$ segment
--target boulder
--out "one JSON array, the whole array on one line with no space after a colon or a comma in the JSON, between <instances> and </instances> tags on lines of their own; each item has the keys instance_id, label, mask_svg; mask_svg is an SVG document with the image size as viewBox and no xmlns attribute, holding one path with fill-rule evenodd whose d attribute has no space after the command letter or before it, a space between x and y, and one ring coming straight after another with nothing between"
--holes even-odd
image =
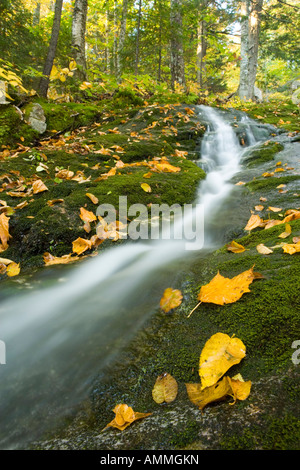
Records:
<instances>
[{"instance_id":1,"label":"boulder","mask_svg":"<svg viewBox=\"0 0 300 470\"><path fill-rule=\"evenodd\" d=\"M295 104L297 105L300 104L300 87L294 91L291 98L294 105Z\"/></svg>"},{"instance_id":2,"label":"boulder","mask_svg":"<svg viewBox=\"0 0 300 470\"><path fill-rule=\"evenodd\" d=\"M41 134L42 134L46 131L47 127L45 114L43 109L41 105L35 102L32 106L31 112L30 112L28 120L28 124L35 130Z\"/></svg>"}]
</instances>

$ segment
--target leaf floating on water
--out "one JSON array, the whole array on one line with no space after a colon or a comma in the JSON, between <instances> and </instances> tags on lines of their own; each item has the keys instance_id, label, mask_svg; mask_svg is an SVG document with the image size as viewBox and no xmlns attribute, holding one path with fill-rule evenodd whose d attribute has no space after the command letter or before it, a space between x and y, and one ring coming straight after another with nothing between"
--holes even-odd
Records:
<instances>
[{"instance_id":1,"label":"leaf floating on water","mask_svg":"<svg viewBox=\"0 0 300 470\"><path fill-rule=\"evenodd\" d=\"M208 387L215 384L227 371L232 366L239 363L246 354L246 348L242 341L235 337L230 337L226 334L222 333L216 333L207 341L200 355L199 368L199 372L202 388Z\"/></svg>"},{"instance_id":2,"label":"leaf floating on water","mask_svg":"<svg viewBox=\"0 0 300 470\"><path fill-rule=\"evenodd\" d=\"M235 253L241 253L245 251L246 249L244 247L233 240L230 244L227 245L227 250L232 252Z\"/></svg>"},{"instance_id":3,"label":"leaf floating on water","mask_svg":"<svg viewBox=\"0 0 300 470\"><path fill-rule=\"evenodd\" d=\"M154 401L159 404L164 403L162 402L170 403L175 400L178 392L178 385L176 380L168 373L164 373L157 377L155 384L152 390L152 396Z\"/></svg>"},{"instance_id":4,"label":"leaf floating on water","mask_svg":"<svg viewBox=\"0 0 300 470\"><path fill-rule=\"evenodd\" d=\"M167 313L168 312L181 304L183 296L180 290L173 289L171 288L167 288L164 292L163 296L160 301L160 307L163 311Z\"/></svg>"},{"instance_id":5,"label":"leaf floating on water","mask_svg":"<svg viewBox=\"0 0 300 470\"><path fill-rule=\"evenodd\" d=\"M143 413L135 412L132 408L125 404L118 404L113 410L116 416L103 430L103 431L109 427L114 427L122 431L125 429L135 421L146 417L151 415L151 413Z\"/></svg>"}]
</instances>

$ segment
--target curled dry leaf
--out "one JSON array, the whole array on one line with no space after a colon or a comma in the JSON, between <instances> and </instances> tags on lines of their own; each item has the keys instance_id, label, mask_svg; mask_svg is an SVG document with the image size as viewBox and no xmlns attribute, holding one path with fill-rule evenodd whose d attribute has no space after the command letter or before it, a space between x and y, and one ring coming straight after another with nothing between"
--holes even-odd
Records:
<instances>
[{"instance_id":1,"label":"curled dry leaf","mask_svg":"<svg viewBox=\"0 0 300 470\"><path fill-rule=\"evenodd\" d=\"M286 238L290 235L292 231L291 226L290 224L286 223L285 226L285 231L280 234L279 237L280 238Z\"/></svg>"},{"instance_id":2,"label":"curled dry leaf","mask_svg":"<svg viewBox=\"0 0 300 470\"><path fill-rule=\"evenodd\" d=\"M235 337L230 337L226 334L220 333L216 333L207 341L200 355L199 368L199 373L201 381L201 385L203 389L215 384L227 371L232 366L239 363L246 354L246 348L242 341Z\"/></svg>"},{"instance_id":3,"label":"curled dry leaf","mask_svg":"<svg viewBox=\"0 0 300 470\"><path fill-rule=\"evenodd\" d=\"M146 417L151 415L151 413L142 413L136 412L130 407L126 404L119 404L112 410L115 414L115 418L111 422L107 424L103 431L109 427L114 427L122 431L125 429L135 421Z\"/></svg>"},{"instance_id":4,"label":"curled dry leaf","mask_svg":"<svg viewBox=\"0 0 300 470\"><path fill-rule=\"evenodd\" d=\"M64 255L61 257L56 257L49 253L50 252L45 252L43 256L43 259L46 266L61 264L68 264L71 262L73 262L80 259L78 256L73 256L73 254L72 253L65 255Z\"/></svg>"},{"instance_id":5,"label":"curled dry leaf","mask_svg":"<svg viewBox=\"0 0 300 470\"><path fill-rule=\"evenodd\" d=\"M89 240L79 237L74 241L72 242L72 246L73 252L79 255L81 254L92 247L92 242Z\"/></svg>"},{"instance_id":6,"label":"curled dry leaf","mask_svg":"<svg viewBox=\"0 0 300 470\"><path fill-rule=\"evenodd\" d=\"M272 253L274 252L263 244L260 244L256 246L257 251L261 254L263 254L267 255Z\"/></svg>"},{"instance_id":7,"label":"curled dry leaf","mask_svg":"<svg viewBox=\"0 0 300 470\"><path fill-rule=\"evenodd\" d=\"M39 179L39 180L34 181L32 185L33 190L33 194L37 194L41 192L48 191L48 190L47 186L43 183L43 181Z\"/></svg>"},{"instance_id":8,"label":"curled dry leaf","mask_svg":"<svg viewBox=\"0 0 300 470\"><path fill-rule=\"evenodd\" d=\"M5 251L8 247L8 242L11 237L9 233L9 217L8 217L3 213L1 213L0 218L0 243L1 241L0 248L0 252Z\"/></svg>"},{"instance_id":9,"label":"curled dry leaf","mask_svg":"<svg viewBox=\"0 0 300 470\"><path fill-rule=\"evenodd\" d=\"M157 377L155 384L152 390L152 396L154 401L159 404L166 402L167 403L174 401L177 395L178 391L178 385L176 380L168 373L164 373Z\"/></svg>"},{"instance_id":10,"label":"curled dry leaf","mask_svg":"<svg viewBox=\"0 0 300 470\"><path fill-rule=\"evenodd\" d=\"M241 253L245 251L246 249L240 244L239 244L233 240L230 244L227 245L227 250L232 252L235 253Z\"/></svg>"},{"instance_id":11,"label":"curled dry leaf","mask_svg":"<svg viewBox=\"0 0 300 470\"><path fill-rule=\"evenodd\" d=\"M82 207L80 209L80 218L85 222L91 222L97 220L97 217L95 216L93 212L87 210Z\"/></svg>"},{"instance_id":12,"label":"curled dry leaf","mask_svg":"<svg viewBox=\"0 0 300 470\"><path fill-rule=\"evenodd\" d=\"M167 288L164 292L164 293L160 301L160 307L163 311L167 313L168 312L172 309L180 305L183 297L181 292L182 291L171 288Z\"/></svg>"}]
</instances>

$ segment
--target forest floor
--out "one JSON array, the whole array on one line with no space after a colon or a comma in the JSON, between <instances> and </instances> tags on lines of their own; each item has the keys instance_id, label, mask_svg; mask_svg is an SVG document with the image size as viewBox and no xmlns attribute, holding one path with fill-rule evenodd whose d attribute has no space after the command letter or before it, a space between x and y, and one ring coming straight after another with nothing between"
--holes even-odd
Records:
<instances>
[{"instance_id":1,"label":"forest floor","mask_svg":"<svg viewBox=\"0 0 300 470\"><path fill-rule=\"evenodd\" d=\"M242 108L259 121L276 125L278 130L261 149L250 156L234 179L234 189L228 202L233 219L229 220L223 236L225 246L203 257L195 257L195 262L178 272L172 282L172 288L181 290L184 299L181 305L166 314L159 307L122 353L122 358L96 382L89 399L72 419L62 423L60 431L31 445L36 449L87 449L110 450L167 449L265 449L291 450L300 448L299 393L299 365L292 359L294 342L300 340L299 267L299 252L286 253L281 243L295 245L300 235L299 163L300 147L297 135L300 127L299 107L284 104L279 108L269 103ZM119 195L127 195L131 203L187 203L192 201L199 182L206 174L193 162L206 126L195 117L193 105L137 105L128 102L121 108L100 109L95 105L46 105L50 122L47 139L29 143L20 128L19 139L3 144L1 165L2 173L1 213L9 219L8 247L0 255L19 264L25 272L58 262L72 262L123 241L95 243L96 221L80 209L95 213L98 202L116 204ZM207 340L218 331L241 339L246 347L246 357L232 368L232 375L239 373L252 383L249 397L230 406L230 399L208 405L202 412L188 399L185 383L199 383L199 356ZM223 276L231 278L253 267L262 276L251 284L250 291L237 302L221 306L204 302L189 316L196 304L200 287L209 282L219 271ZM152 414L121 431L112 428L101 431L114 417L113 409L117 403L127 403L136 411ZM157 376L169 372L178 382L178 395L172 403L155 404L151 393ZM270 222L270 228L259 226L245 232L248 219L254 214ZM228 244L234 240L246 249L238 254L228 250ZM14 279L2 268L2 283L13 283ZM257 252L257 245L264 245L273 251L268 255ZM84 239L91 241L77 249L74 240ZM81 121L69 123L79 111ZM145 182L151 187L151 192L145 191L141 186ZM288 229L287 223L292 230L283 239L280 235ZM153 292L159 302L160 292ZM158 164L167 164L163 169Z\"/></svg>"}]
</instances>

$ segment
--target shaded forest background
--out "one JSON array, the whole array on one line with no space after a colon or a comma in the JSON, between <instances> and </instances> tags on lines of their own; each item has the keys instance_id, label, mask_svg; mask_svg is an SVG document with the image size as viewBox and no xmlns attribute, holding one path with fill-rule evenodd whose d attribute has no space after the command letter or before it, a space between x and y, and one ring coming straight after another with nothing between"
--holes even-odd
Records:
<instances>
[{"instance_id":1,"label":"shaded forest background","mask_svg":"<svg viewBox=\"0 0 300 470\"><path fill-rule=\"evenodd\" d=\"M38 93L51 99L67 101L77 100L80 93L86 98L108 94L122 86L137 91L145 96L153 94L160 96L177 93L187 95L191 102L202 96L209 100L210 96L226 97L235 94L247 99L254 99L254 94L250 76L254 74L254 82L267 99L277 93L285 92L289 87L289 83L299 77L300 50L299 43L300 18L298 0L230 0L226 2L211 0L99 0L92 1L81 0L0 0L0 78L9 85L6 91L7 99L13 98L14 92L26 92L30 95ZM250 83L251 91L242 89L243 83ZM247 67L247 60L253 63L251 73ZM48 56L52 46L52 58Z\"/></svg>"}]
</instances>

